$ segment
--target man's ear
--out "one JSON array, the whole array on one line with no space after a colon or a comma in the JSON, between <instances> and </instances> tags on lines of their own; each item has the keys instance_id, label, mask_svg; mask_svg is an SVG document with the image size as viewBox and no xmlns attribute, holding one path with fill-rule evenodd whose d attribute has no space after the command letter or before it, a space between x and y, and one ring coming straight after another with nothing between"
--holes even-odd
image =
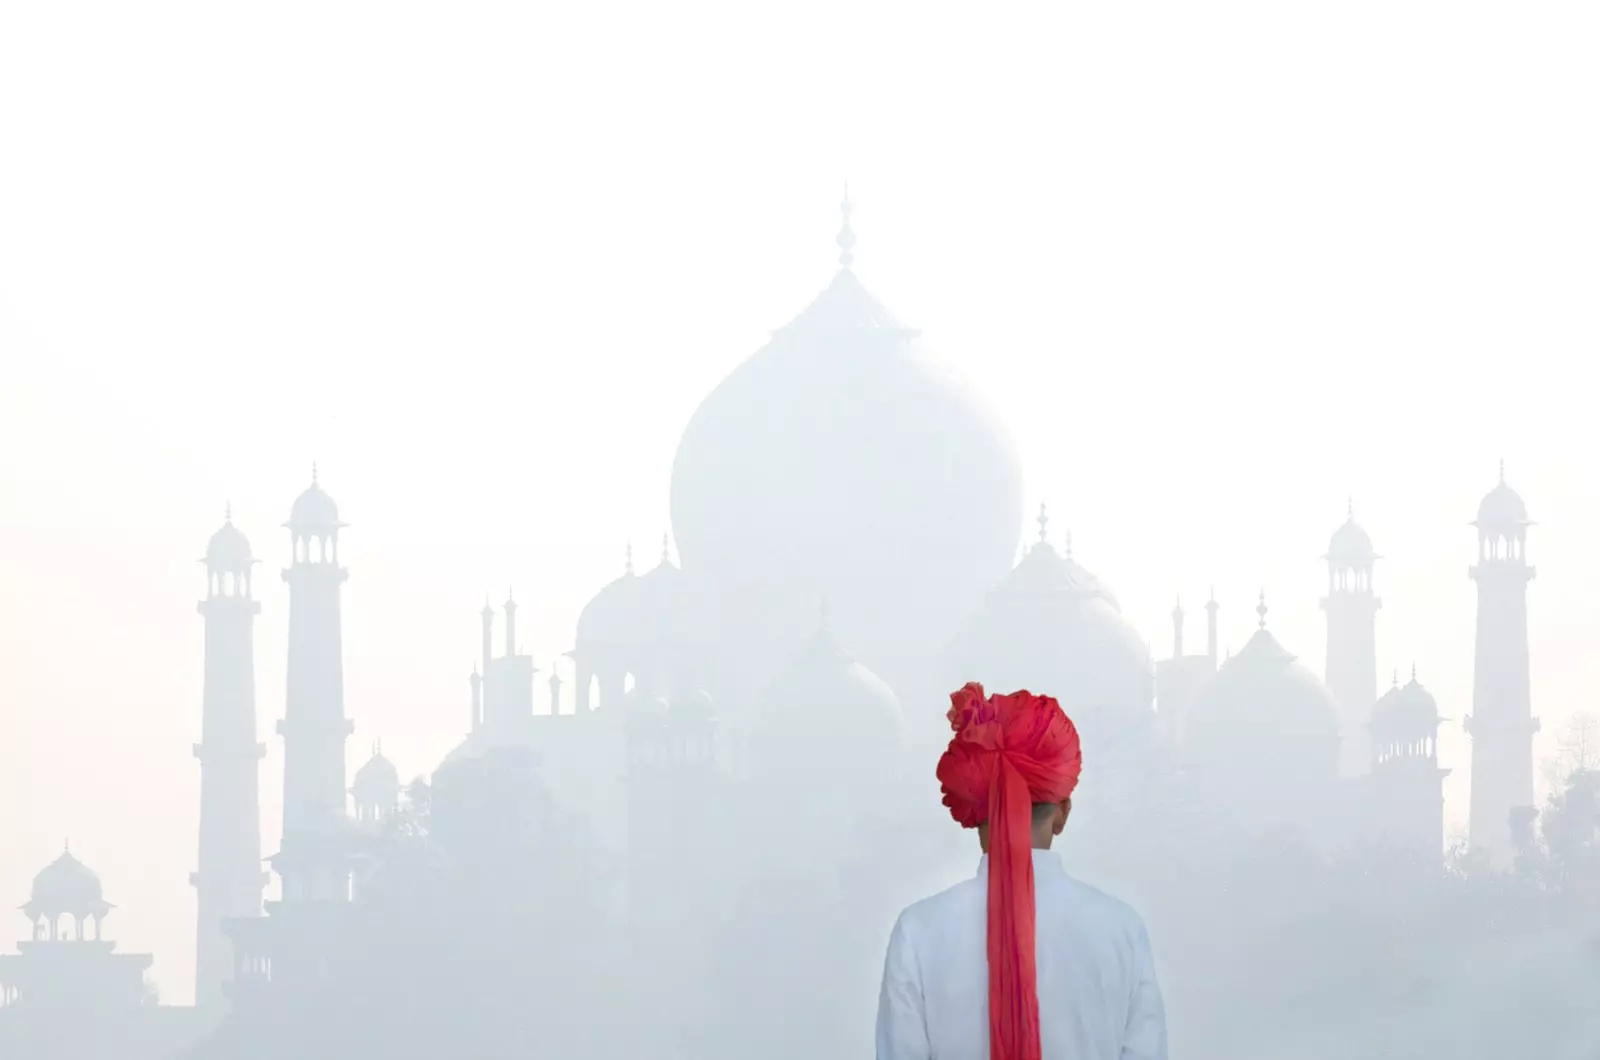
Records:
<instances>
[{"instance_id":1,"label":"man's ear","mask_svg":"<svg viewBox=\"0 0 1600 1060\"><path fill-rule=\"evenodd\" d=\"M1069 797L1059 804L1053 823L1052 834L1058 836L1062 833L1070 815L1072 807L1071 798Z\"/></svg>"}]
</instances>

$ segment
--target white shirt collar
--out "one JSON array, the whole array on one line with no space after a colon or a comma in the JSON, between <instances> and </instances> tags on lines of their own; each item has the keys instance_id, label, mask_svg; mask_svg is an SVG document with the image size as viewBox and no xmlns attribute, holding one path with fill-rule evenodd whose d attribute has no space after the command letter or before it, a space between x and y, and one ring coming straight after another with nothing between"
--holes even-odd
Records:
<instances>
[{"instance_id":1,"label":"white shirt collar","mask_svg":"<svg viewBox=\"0 0 1600 1060\"><path fill-rule=\"evenodd\" d=\"M1036 876L1043 872L1060 875L1066 873L1060 854L1054 850L1034 848L1031 853ZM987 880L988 864L988 857L986 853L980 859L976 876Z\"/></svg>"}]
</instances>

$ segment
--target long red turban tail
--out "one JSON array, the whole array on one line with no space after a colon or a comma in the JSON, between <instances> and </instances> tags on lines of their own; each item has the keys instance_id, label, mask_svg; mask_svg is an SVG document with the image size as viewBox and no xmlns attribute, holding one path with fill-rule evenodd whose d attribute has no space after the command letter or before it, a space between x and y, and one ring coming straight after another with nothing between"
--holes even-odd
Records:
<instances>
[{"instance_id":1,"label":"long red turban tail","mask_svg":"<svg viewBox=\"0 0 1600 1060\"><path fill-rule=\"evenodd\" d=\"M1066 800L1074 791L1082 768L1079 734L1056 700L1024 691L988 697L980 684L970 683L953 695L949 719L955 733L937 768L944 804L963 828L989 824L988 858L987 945L991 1060L1041 1060L1041 1050L1036 969L1036 917L1032 852L1032 805Z\"/></svg>"}]
</instances>

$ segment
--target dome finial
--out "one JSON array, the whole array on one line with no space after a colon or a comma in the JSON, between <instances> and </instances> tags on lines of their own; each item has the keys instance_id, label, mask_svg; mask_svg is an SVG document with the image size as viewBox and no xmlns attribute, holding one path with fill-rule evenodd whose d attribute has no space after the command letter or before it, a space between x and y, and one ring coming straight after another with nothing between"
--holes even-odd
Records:
<instances>
[{"instance_id":1,"label":"dome finial","mask_svg":"<svg viewBox=\"0 0 1600 1060\"><path fill-rule=\"evenodd\" d=\"M1065 541L1065 558L1069 560L1073 559L1073 544L1071 530L1066 532Z\"/></svg>"},{"instance_id":2,"label":"dome finial","mask_svg":"<svg viewBox=\"0 0 1600 1060\"><path fill-rule=\"evenodd\" d=\"M625 575L634 575L634 564L633 545L630 539L626 545Z\"/></svg>"},{"instance_id":3,"label":"dome finial","mask_svg":"<svg viewBox=\"0 0 1600 1060\"><path fill-rule=\"evenodd\" d=\"M1048 544L1048 526L1049 520L1046 503L1041 502L1037 519L1037 524L1039 527L1039 544Z\"/></svg>"},{"instance_id":4,"label":"dome finial","mask_svg":"<svg viewBox=\"0 0 1600 1060\"><path fill-rule=\"evenodd\" d=\"M231 501L225 503L225 524L231 525Z\"/></svg>"},{"instance_id":5,"label":"dome finial","mask_svg":"<svg viewBox=\"0 0 1600 1060\"><path fill-rule=\"evenodd\" d=\"M1505 463L1503 458L1499 459L1498 472L1499 485L1504 485L1506 480L1505 477Z\"/></svg>"},{"instance_id":6,"label":"dome finial","mask_svg":"<svg viewBox=\"0 0 1600 1060\"><path fill-rule=\"evenodd\" d=\"M849 196L848 181L846 181L844 197L841 203L841 226L836 240L840 249L840 265L843 270L851 268L854 258L853 250L856 240L850 223L853 207Z\"/></svg>"},{"instance_id":7,"label":"dome finial","mask_svg":"<svg viewBox=\"0 0 1600 1060\"><path fill-rule=\"evenodd\" d=\"M1353 496L1347 496L1347 521L1354 523L1353 510Z\"/></svg>"},{"instance_id":8,"label":"dome finial","mask_svg":"<svg viewBox=\"0 0 1600 1060\"><path fill-rule=\"evenodd\" d=\"M1258 628L1264 631L1266 628L1266 618L1268 610L1265 602L1264 587L1260 592L1258 599L1258 605L1256 609L1258 616Z\"/></svg>"},{"instance_id":9,"label":"dome finial","mask_svg":"<svg viewBox=\"0 0 1600 1060\"><path fill-rule=\"evenodd\" d=\"M1392 685L1395 689L1399 687L1398 680L1398 670L1396 669L1392 671Z\"/></svg>"},{"instance_id":10,"label":"dome finial","mask_svg":"<svg viewBox=\"0 0 1600 1060\"><path fill-rule=\"evenodd\" d=\"M319 476L318 464L314 460L312 467L312 485L317 487Z\"/></svg>"},{"instance_id":11,"label":"dome finial","mask_svg":"<svg viewBox=\"0 0 1600 1060\"><path fill-rule=\"evenodd\" d=\"M1417 683L1417 672L1416 663L1413 661L1411 668L1411 683Z\"/></svg>"},{"instance_id":12,"label":"dome finial","mask_svg":"<svg viewBox=\"0 0 1600 1060\"><path fill-rule=\"evenodd\" d=\"M661 563L664 565L670 561L670 533L663 533L661 547Z\"/></svg>"}]
</instances>

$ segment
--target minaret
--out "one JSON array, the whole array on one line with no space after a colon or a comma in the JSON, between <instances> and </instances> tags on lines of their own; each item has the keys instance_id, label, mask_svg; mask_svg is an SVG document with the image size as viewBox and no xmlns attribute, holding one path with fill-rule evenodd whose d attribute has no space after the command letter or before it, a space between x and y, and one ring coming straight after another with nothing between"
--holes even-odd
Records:
<instances>
[{"instance_id":1,"label":"minaret","mask_svg":"<svg viewBox=\"0 0 1600 1060\"><path fill-rule=\"evenodd\" d=\"M1475 523L1479 541L1478 562L1468 570L1478 589L1473 708L1466 725L1473 741L1469 837L1471 847L1485 849L1496 866L1509 865L1513 854L1511 823L1512 814L1533 808L1533 738L1539 726L1531 711L1527 602L1527 586L1537 573L1526 557L1527 510L1521 498L1506 484L1502 464L1499 484L1482 500Z\"/></svg>"},{"instance_id":2,"label":"minaret","mask_svg":"<svg viewBox=\"0 0 1600 1060\"><path fill-rule=\"evenodd\" d=\"M1206 605L1207 621L1207 656L1211 667L1214 671L1218 662L1218 617L1219 605L1216 600L1213 587Z\"/></svg>"},{"instance_id":3,"label":"minaret","mask_svg":"<svg viewBox=\"0 0 1600 1060\"><path fill-rule=\"evenodd\" d=\"M1325 557L1329 574L1328 593L1321 605L1327 616L1326 682L1338 702L1340 718L1340 776L1351 777L1368 773L1372 763L1370 724L1377 691L1375 616L1382 603L1373 591L1373 571L1377 557L1369 535L1354 521L1352 505L1347 508L1347 520L1334 532Z\"/></svg>"},{"instance_id":4,"label":"minaret","mask_svg":"<svg viewBox=\"0 0 1600 1060\"><path fill-rule=\"evenodd\" d=\"M293 562L282 574L290 593L286 716L277 727L284 740L285 772L284 801L284 849L294 847L303 839L328 835L346 819L346 776L345 741L354 729L344 712L341 616L341 590L348 572L339 565L338 535L343 526L334 500L320 487L314 467L312 484L295 502L287 526L291 535Z\"/></svg>"},{"instance_id":5,"label":"minaret","mask_svg":"<svg viewBox=\"0 0 1600 1060\"><path fill-rule=\"evenodd\" d=\"M253 556L247 539L232 523L230 506L223 526L211 537L204 560L208 592L197 608L205 624L204 674L201 740L192 750L201 767L201 801L198 870L189 878L197 893L196 1005L206 1009L224 1002L225 984L232 979L233 953L222 926L225 919L259 917L267 876L262 867L258 769L267 748L258 741L253 668L253 622L261 607L252 595Z\"/></svg>"}]
</instances>

